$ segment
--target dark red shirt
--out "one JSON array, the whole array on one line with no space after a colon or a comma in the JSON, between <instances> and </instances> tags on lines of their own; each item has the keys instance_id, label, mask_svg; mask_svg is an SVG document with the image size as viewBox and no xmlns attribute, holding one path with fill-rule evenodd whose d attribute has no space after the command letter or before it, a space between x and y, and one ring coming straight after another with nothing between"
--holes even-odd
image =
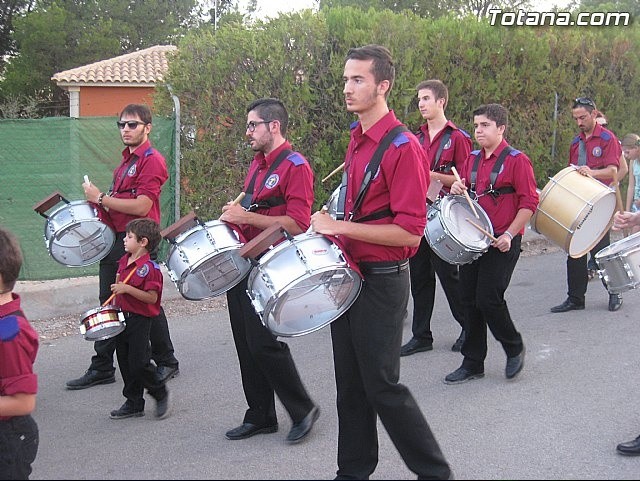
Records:
<instances>
[{"instance_id":1,"label":"dark red shirt","mask_svg":"<svg viewBox=\"0 0 640 481\"><path fill-rule=\"evenodd\" d=\"M392 216L363 222L367 224L396 224L412 234L423 236L426 223L426 195L429 178L429 174L426 168L426 154L415 135L409 132L398 134L384 154L378 171L372 179L361 206L355 214L354 220L385 209L391 210ZM359 122L352 124L351 137L345 159L345 169L348 175L347 190L345 201L345 213L352 212L358 193L368 165L377 147L387 133L396 126L403 125L391 111L364 133ZM385 246L342 237L341 240L352 261L358 263L364 261L392 261L406 259L416 254L417 247L401 247Z\"/></svg>"},{"instance_id":2,"label":"dark red shirt","mask_svg":"<svg viewBox=\"0 0 640 481\"><path fill-rule=\"evenodd\" d=\"M611 165L619 166L619 161L622 151L620 143L614 134L597 123L592 134L587 140L584 131L574 138L570 146L569 165L578 165L579 148L580 138L585 142L586 152L586 165L591 169L596 170L605 168ZM614 179L598 179L606 185L609 185Z\"/></svg>"},{"instance_id":3,"label":"dark red shirt","mask_svg":"<svg viewBox=\"0 0 640 481\"><path fill-rule=\"evenodd\" d=\"M523 153L514 149L506 157L495 182L494 189L511 186L516 192L503 194L495 198L490 195L482 195L490 185L490 174L500 154L508 144L504 139L487 160L484 149L471 152L467 161L465 174L459 173L470 187L471 172L476 155L481 151L481 158L478 169L475 190L478 196L478 202L487 214L492 224L495 234L503 234L508 228L520 209L528 209L535 213L539 202L535 177L531 160ZM524 234L524 228L519 232L510 232L514 235Z\"/></svg>"},{"instance_id":4,"label":"dark red shirt","mask_svg":"<svg viewBox=\"0 0 640 481\"><path fill-rule=\"evenodd\" d=\"M163 284L163 275L159 265L150 259L149 254L144 255L129 265L127 265L131 254L127 253L119 260L118 269L118 279L123 281L134 268L135 272L127 284L144 291L156 291L158 295L155 305L143 302L132 296L127 294L117 295L113 303L122 310L142 315L146 317L156 317L160 312Z\"/></svg>"},{"instance_id":5,"label":"dark red shirt","mask_svg":"<svg viewBox=\"0 0 640 481\"><path fill-rule=\"evenodd\" d=\"M115 198L134 199L141 195L147 196L152 202L152 207L146 216L159 223L161 214L160 205L161 188L168 178L168 173L164 157L156 150L151 147L151 142L147 141L141 145L131 153L128 147L122 151L122 160L119 166L114 170L112 191L110 195ZM118 212L111 209L108 217L117 232L125 232L127 223L131 220L139 218L139 216Z\"/></svg>"},{"instance_id":6,"label":"dark red shirt","mask_svg":"<svg viewBox=\"0 0 640 481\"><path fill-rule=\"evenodd\" d=\"M282 145L266 156L261 151L256 154L249 169L244 185L245 193L255 172L257 172L252 199L253 204L272 197L280 197L285 200L284 204L268 208L258 208L255 212L263 215L276 216L282 216L286 215L292 218L304 232L310 225L311 210L314 199L314 179L313 172L307 160L299 153L294 151L286 157L264 182L270 167L284 149L292 150L291 144L286 140ZM248 242L263 231L258 228L247 224L243 224L238 227Z\"/></svg>"},{"instance_id":7,"label":"dark red shirt","mask_svg":"<svg viewBox=\"0 0 640 481\"><path fill-rule=\"evenodd\" d=\"M427 156L427 164L431 171L441 171L452 162L456 169L459 173L464 171L469 154L472 149L472 141L468 133L463 130L458 128L454 123L448 120L444 128L439 131L432 140L429 136L428 123L423 124L420 129L422 145L426 152ZM439 161L435 164L436 155L439 149L441 141L448 127L451 129L451 135L444 147L441 153ZM449 192L449 187L443 187L442 192L445 194ZM444 173L449 173L449 169Z\"/></svg>"},{"instance_id":8,"label":"dark red shirt","mask_svg":"<svg viewBox=\"0 0 640 481\"><path fill-rule=\"evenodd\" d=\"M36 359L39 343L38 334L24 317L16 314L18 320L19 332L11 341L0 341L0 396L12 396L18 394L37 394L37 376L33 371L33 365ZM12 302L0 306L0 318L5 317L21 309L20 296L14 293ZM12 416L0 416L0 420L8 420Z\"/></svg>"}]
</instances>

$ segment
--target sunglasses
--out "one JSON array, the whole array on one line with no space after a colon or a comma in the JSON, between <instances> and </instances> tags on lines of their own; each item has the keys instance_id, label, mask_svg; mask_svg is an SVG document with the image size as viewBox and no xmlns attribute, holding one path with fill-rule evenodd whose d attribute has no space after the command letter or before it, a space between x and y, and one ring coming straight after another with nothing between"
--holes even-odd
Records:
<instances>
[{"instance_id":1,"label":"sunglasses","mask_svg":"<svg viewBox=\"0 0 640 481\"><path fill-rule=\"evenodd\" d=\"M146 125L146 123L145 122L137 121L117 121L116 123L119 129L124 129L126 125L129 129L135 129L140 125Z\"/></svg>"},{"instance_id":2,"label":"sunglasses","mask_svg":"<svg viewBox=\"0 0 640 481\"><path fill-rule=\"evenodd\" d=\"M574 107L579 105L588 106L589 106L595 109L596 107L594 101L589 98L585 97L580 97L575 99L574 103Z\"/></svg>"},{"instance_id":3,"label":"sunglasses","mask_svg":"<svg viewBox=\"0 0 640 481\"><path fill-rule=\"evenodd\" d=\"M271 120L268 120L264 121L251 121L246 124L246 128L249 132L253 133L258 125L261 124L267 124L273 121Z\"/></svg>"}]
</instances>

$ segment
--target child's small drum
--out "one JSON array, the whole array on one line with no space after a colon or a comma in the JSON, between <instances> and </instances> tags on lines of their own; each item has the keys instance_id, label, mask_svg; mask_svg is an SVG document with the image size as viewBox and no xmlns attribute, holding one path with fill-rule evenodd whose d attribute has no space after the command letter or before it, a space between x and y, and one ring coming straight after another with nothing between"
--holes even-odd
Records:
<instances>
[{"instance_id":1,"label":"child's small drum","mask_svg":"<svg viewBox=\"0 0 640 481\"><path fill-rule=\"evenodd\" d=\"M86 341L96 341L109 339L121 333L126 327L124 315L119 308L113 305L106 305L86 311L83 315L80 321L80 331Z\"/></svg>"}]
</instances>

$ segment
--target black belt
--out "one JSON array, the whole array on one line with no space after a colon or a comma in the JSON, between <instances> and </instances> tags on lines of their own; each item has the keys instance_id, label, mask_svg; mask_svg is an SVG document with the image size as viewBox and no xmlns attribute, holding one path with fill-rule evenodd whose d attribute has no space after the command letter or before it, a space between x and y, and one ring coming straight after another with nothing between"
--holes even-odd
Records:
<instances>
[{"instance_id":1,"label":"black belt","mask_svg":"<svg viewBox=\"0 0 640 481\"><path fill-rule=\"evenodd\" d=\"M409 268L409 260L407 259L396 261L367 262L362 262L358 265L363 275L372 274L370 275L399 273Z\"/></svg>"}]
</instances>

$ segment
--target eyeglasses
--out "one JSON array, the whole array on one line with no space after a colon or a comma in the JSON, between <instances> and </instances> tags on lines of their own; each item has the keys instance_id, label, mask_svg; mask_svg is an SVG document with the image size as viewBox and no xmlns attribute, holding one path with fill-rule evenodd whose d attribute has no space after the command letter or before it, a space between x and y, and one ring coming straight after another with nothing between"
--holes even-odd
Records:
<instances>
[{"instance_id":1,"label":"eyeglasses","mask_svg":"<svg viewBox=\"0 0 640 481\"><path fill-rule=\"evenodd\" d=\"M267 124L273 121L274 120L267 120L265 121L251 121L246 124L246 128L249 132L253 133L258 125L261 124Z\"/></svg>"},{"instance_id":2,"label":"eyeglasses","mask_svg":"<svg viewBox=\"0 0 640 481\"><path fill-rule=\"evenodd\" d=\"M139 125L146 125L146 123L145 122L137 121L117 121L116 123L119 129L124 129L126 125L128 128L132 130L136 129Z\"/></svg>"},{"instance_id":3,"label":"eyeglasses","mask_svg":"<svg viewBox=\"0 0 640 481\"><path fill-rule=\"evenodd\" d=\"M589 98L585 97L580 97L575 99L574 103L574 107L579 105L588 106L589 106L595 109L597 107L596 106L593 100Z\"/></svg>"}]
</instances>

